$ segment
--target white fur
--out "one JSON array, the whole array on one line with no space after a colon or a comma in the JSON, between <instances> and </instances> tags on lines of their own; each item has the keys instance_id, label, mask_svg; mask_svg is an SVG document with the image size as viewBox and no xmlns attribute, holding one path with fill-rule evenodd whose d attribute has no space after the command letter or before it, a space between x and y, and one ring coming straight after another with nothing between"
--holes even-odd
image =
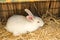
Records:
<instances>
[{"instance_id":1,"label":"white fur","mask_svg":"<svg viewBox=\"0 0 60 40\"><path fill-rule=\"evenodd\" d=\"M14 15L10 17L7 22L5 29L10 32L13 33L14 36L17 36L21 34L23 34L28 32L31 32L37 30L39 27L42 27L44 24L43 20L40 17L36 17L35 15L32 21L27 20L27 18L21 15ZM26 12L31 16L32 15L33 16L33 14L29 10L25 9ZM37 23L39 21L39 23ZM29 14L30 13L30 14ZM31 14L31 15L30 14Z\"/></svg>"},{"instance_id":2,"label":"white fur","mask_svg":"<svg viewBox=\"0 0 60 40\"><path fill-rule=\"evenodd\" d=\"M26 19L26 17L19 15L15 15L9 18L7 23L5 29L10 32L14 34L12 35L18 36L20 34L27 33L27 31L30 32L37 30L38 28L43 26L44 24L43 20L41 18L37 17L35 17L34 21L31 22ZM38 20L40 23L37 23Z\"/></svg>"}]
</instances>

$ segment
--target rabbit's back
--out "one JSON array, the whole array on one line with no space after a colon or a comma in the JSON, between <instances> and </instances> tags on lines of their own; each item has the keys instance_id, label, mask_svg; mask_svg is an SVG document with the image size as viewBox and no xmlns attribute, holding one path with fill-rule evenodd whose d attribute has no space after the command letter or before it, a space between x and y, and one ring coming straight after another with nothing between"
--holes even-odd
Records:
<instances>
[{"instance_id":1,"label":"rabbit's back","mask_svg":"<svg viewBox=\"0 0 60 40\"><path fill-rule=\"evenodd\" d=\"M26 18L24 16L20 15L14 15L8 19L8 23L12 23L10 24L14 23L19 24L17 23L21 24L19 23L23 24L22 23L24 24L26 22Z\"/></svg>"},{"instance_id":2,"label":"rabbit's back","mask_svg":"<svg viewBox=\"0 0 60 40\"><path fill-rule=\"evenodd\" d=\"M15 15L13 16L8 19L6 27L8 31L13 32L17 31L16 32L18 31L18 33L21 29L21 32L24 32L25 28L24 30L24 26L26 23L26 18L24 16L20 15Z\"/></svg>"}]
</instances>

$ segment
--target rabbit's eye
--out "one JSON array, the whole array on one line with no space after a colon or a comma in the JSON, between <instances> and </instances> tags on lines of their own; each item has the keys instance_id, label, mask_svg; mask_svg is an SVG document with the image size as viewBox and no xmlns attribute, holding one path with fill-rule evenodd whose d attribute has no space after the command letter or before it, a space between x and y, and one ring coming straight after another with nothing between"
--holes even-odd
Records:
<instances>
[{"instance_id":1,"label":"rabbit's eye","mask_svg":"<svg viewBox=\"0 0 60 40\"><path fill-rule=\"evenodd\" d=\"M40 23L38 20L37 23Z\"/></svg>"}]
</instances>

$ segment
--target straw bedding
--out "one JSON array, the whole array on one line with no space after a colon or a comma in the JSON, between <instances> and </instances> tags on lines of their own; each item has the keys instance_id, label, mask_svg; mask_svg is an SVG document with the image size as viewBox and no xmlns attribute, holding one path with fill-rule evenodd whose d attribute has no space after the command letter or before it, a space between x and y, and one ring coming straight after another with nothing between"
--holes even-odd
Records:
<instances>
[{"instance_id":1,"label":"straw bedding","mask_svg":"<svg viewBox=\"0 0 60 40\"><path fill-rule=\"evenodd\" d=\"M2 25L0 21L0 40L60 40L60 19L58 19L51 17L47 17L43 19L45 23L45 25L41 28L40 28L35 31L30 33L24 34L17 36L18 37L11 35L13 34L4 29L5 25Z\"/></svg>"}]
</instances>

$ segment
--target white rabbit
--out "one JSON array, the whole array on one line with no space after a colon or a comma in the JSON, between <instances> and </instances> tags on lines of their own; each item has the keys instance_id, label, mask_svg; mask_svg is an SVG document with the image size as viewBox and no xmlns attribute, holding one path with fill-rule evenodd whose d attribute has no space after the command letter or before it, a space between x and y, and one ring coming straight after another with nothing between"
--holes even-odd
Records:
<instances>
[{"instance_id":1,"label":"white rabbit","mask_svg":"<svg viewBox=\"0 0 60 40\"><path fill-rule=\"evenodd\" d=\"M13 33L14 36L19 36L20 34L24 34L25 33L34 31L38 29L38 28L43 26L44 24L43 20L39 17L33 15L30 10L26 9L25 10L28 14L26 17L21 15L14 15L9 18L6 25L5 29L10 32Z\"/></svg>"}]
</instances>

